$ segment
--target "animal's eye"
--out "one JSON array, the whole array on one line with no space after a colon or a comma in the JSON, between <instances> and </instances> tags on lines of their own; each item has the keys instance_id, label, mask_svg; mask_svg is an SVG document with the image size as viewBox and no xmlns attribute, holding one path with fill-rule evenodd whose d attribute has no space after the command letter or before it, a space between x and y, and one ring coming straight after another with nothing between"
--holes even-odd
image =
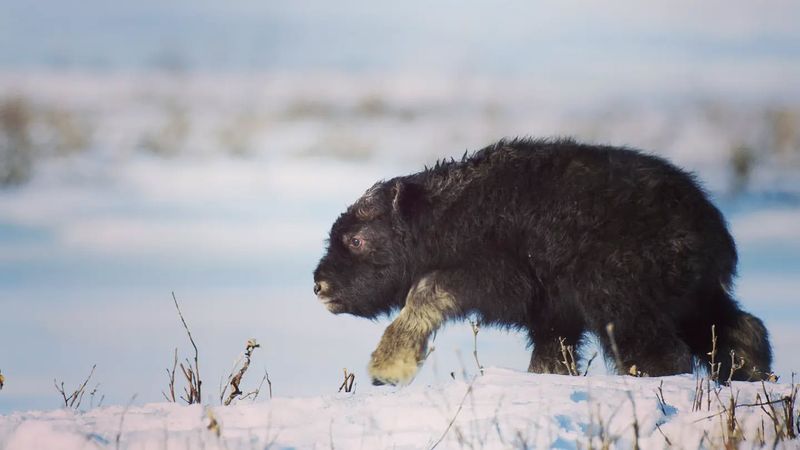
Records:
<instances>
[{"instance_id":1,"label":"animal's eye","mask_svg":"<svg viewBox=\"0 0 800 450\"><path fill-rule=\"evenodd\" d=\"M354 237L349 240L349 243L350 247L355 248L359 248L363 245L363 241L359 238L358 237Z\"/></svg>"}]
</instances>

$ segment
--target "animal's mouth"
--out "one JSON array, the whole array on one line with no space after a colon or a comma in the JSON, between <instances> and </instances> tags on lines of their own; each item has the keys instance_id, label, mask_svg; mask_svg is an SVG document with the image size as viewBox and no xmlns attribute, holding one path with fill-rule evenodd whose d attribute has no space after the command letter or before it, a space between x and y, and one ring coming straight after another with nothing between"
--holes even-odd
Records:
<instances>
[{"instance_id":1,"label":"animal's mouth","mask_svg":"<svg viewBox=\"0 0 800 450\"><path fill-rule=\"evenodd\" d=\"M318 298L321 303L332 313L337 314L343 312L343 305L342 301L331 297L319 296Z\"/></svg>"}]
</instances>

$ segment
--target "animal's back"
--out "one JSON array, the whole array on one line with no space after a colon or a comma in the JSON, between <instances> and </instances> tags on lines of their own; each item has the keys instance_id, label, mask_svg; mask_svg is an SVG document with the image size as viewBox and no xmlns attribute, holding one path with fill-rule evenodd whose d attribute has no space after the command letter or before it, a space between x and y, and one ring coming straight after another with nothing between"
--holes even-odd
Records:
<instances>
[{"instance_id":1,"label":"animal's back","mask_svg":"<svg viewBox=\"0 0 800 450\"><path fill-rule=\"evenodd\" d=\"M589 265L630 274L645 271L662 275L666 283L694 284L682 274L688 269L694 278L701 266L706 275L729 286L736 264L736 250L723 218L691 175L660 158L627 149L579 144L571 140L549 141L515 140L489 146L459 162L449 163L433 169L434 190L450 204L438 225L443 229L455 226L463 234L463 223L473 224L472 236L480 236L473 245L497 245L529 254L542 272L569 270L574 273Z\"/></svg>"}]
</instances>

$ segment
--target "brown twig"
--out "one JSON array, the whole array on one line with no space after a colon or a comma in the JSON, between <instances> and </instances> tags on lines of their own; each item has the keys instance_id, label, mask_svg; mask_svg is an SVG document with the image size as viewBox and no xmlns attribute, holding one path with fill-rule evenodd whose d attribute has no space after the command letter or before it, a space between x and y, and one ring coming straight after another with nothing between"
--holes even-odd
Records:
<instances>
[{"instance_id":1,"label":"brown twig","mask_svg":"<svg viewBox=\"0 0 800 450\"><path fill-rule=\"evenodd\" d=\"M177 311L191 343L194 349L194 369L187 359L188 370L181 362L180 366L189 384L188 388L185 388L186 397L182 398L189 404L198 403L202 403L202 382L200 376L199 365L198 348L194 341L189 328L183 316L174 292L172 292L174 303Z\"/></svg>"},{"instance_id":2,"label":"brown twig","mask_svg":"<svg viewBox=\"0 0 800 450\"><path fill-rule=\"evenodd\" d=\"M702 410L702 406L704 393L703 385L704 379L699 377L697 380L695 391L693 404L692 409L693 412Z\"/></svg>"},{"instance_id":3,"label":"brown twig","mask_svg":"<svg viewBox=\"0 0 800 450\"><path fill-rule=\"evenodd\" d=\"M588 375L588 372L591 366L591 365L598 355L598 351L595 351L588 361L584 371L583 374L584 377Z\"/></svg>"},{"instance_id":4,"label":"brown twig","mask_svg":"<svg viewBox=\"0 0 800 450\"><path fill-rule=\"evenodd\" d=\"M350 373L346 368L343 369L344 375L344 379L338 390L340 392L344 389L345 393L350 393L353 387L355 377L354 373Z\"/></svg>"},{"instance_id":5,"label":"brown twig","mask_svg":"<svg viewBox=\"0 0 800 450\"><path fill-rule=\"evenodd\" d=\"M238 396L242 395L243 393L240 388L241 381L250 364L252 352L261 346L254 339L249 339L246 344L246 349L244 355L244 361L238 373L229 375L229 384L232 389L224 403L226 407ZM221 399L224 397L225 389L221 394Z\"/></svg>"},{"instance_id":6,"label":"brown twig","mask_svg":"<svg viewBox=\"0 0 800 450\"><path fill-rule=\"evenodd\" d=\"M735 406L736 408L747 407L760 407L763 409L764 406L768 406L776 404L784 403L784 399L773 400L765 401L760 401L760 396L758 393L756 396L756 402L747 404L742 404L736 403ZM701 421L711 419L726 413L728 409L723 405L723 409L718 411L715 413L695 420L694 423L701 422ZM769 412L765 410L764 412L771 417Z\"/></svg>"},{"instance_id":7,"label":"brown twig","mask_svg":"<svg viewBox=\"0 0 800 450\"><path fill-rule=\"evenodd\" d=\"M265 381L268 383L269 394L269 398L272 399L272 385L266 368L264 371L264 375L261 380L257 389L246 394L241 399L245 399L252 395L253 395L252 401L255 402L258 396Z\"/></svg>"},{"instance_id":8,"label":"brown twig","mask_svg":"<svg viewBox=\"0 0 800 450\"><path fill-rule=\"evenodd\" d=\"M558 340L562 357L561 363L567 368L569 375L577 377L578 373L573 351L573 346L565 344L566 339L562 337L559 337Z\"/></svg>"},{"instance_id":9,"label":"brown twig","mask_svg":"<svg viewBox=\"0 0 800 450\"><path fill-rule=\"evenodd\" d=\"M61 395L64 402L64 408L70 408L79 409L85 392L86 386L90 380L96 368L96 363L92 368L88 376L80 386L67 397L64 387L64 382L62 381L59 386L58 382L54 379L54 384L56 389Z\"/></svg>"},{"instance_id":10,"label":"brown twig","mask_svg":"<svg viewBox=\"0 0 800 450\"><path fill-rule=\"evenodd\" d=\"M667 446L671 447L672 445L671 441L670 440L663 431L660 427L660 426L656 421L656 427L659 432L664 438L667 445Z\"/></svg>"},{"instance_id":11,"label":"brown twig","mask_svg":"<svg viewBox=\"0 0 800 450\"><path fill-rule=\"evenodd\" d=\"M120 442L123 430L123 425L125 416L131 406L135 400L138 394L134 394L129 401L123 411L120 417L120 421L119 425L118 432L115 439L115 449L119 450L120 446Z\"/></svg>"},{"instance_id":12,"label":"brown twig","mask_svg":"<svg viewBox=\"0 0 800 450\"><path fill-rule=\"evenodd\" d=\"M477 366L482 376L484 373L484 368L481 364L478 357L477 344L477 338L480 327L478 320L470 320L469 322L471 326L473 334L473 355Z\"/></svg>"},{"instance_id":13,"label":"brown twig","mask_svg":"<svg viewBox=\"0 0 800 450\"><path fill-rule=\"evenodd\" d=\"M714 324L711 328L712 334L712 349L708 354L710 358L710 371L709 378L717 384L719 383L719 378L721 366L721 363L716 363L715 361L717 353L717 337Z\"/></svg>"},{"instance_id":14,"label":"brown twig","mask_svg":"<svg viewBox=\"0 0 800 450\"><path fill-rule=\"evenodd\" d=\"M177 353L177 346L174 351L174 358L173 367L171 371L169 369L165 369L167 373L169 381L168 388L169 386L169 396L162 390L162 394L167 401L172 402L176 402L175 387L175 374L178 362Z\"/></svg>"},{"instance_id":15,"label":"brown twig","mask_svg":"<svg viewBox=\"0 0 800 450\"><path fill-rule=\"evenodd\" d=\"M100 384L101 383L97 383L93 390L90 393L90 409L94 407L94 400L95 396L98 392ZM96 407L100 407L104 399L104 394L102 394L100 399Z\"/></svg>"},{"instance_id":16,"label":"brown twig","mask_svg":"<svg viewBox=\"0 0 800 450\"><path fill-rule=\"evenodd\" d=\"M442 434L434 444L430 448L430 450L434 449L442 442L449 431L452 427L461 411L468 397L471 393L473 389L473 386L477 378L478 377L473 377L455 413Z\"/></svg>"},{"instance_id":17,"label":"brown twig","mask_svg":"<svg viewBox=\"0 0 800 450\"><path fill-rule=\"evenodd\" d=\"M736 361L735 353L732 349L730 352L731 362L731 366L727 382L728 385L731 385L734 373L738 370L744 367L745 363L745 359L740 357L738 364Z\"/></svg>"},{"instance_id":18,"label":"brown twig","mask_svg":"<svg viewBox=\"0 0 800 450\"><path fill-rule=\"evenodd\" d=\"M658 403L663 415L667 416L667 412L666 409L667 403L665 400L663 392L663 380L661 380L656 395Z\"/></svg>"}]
</instances>

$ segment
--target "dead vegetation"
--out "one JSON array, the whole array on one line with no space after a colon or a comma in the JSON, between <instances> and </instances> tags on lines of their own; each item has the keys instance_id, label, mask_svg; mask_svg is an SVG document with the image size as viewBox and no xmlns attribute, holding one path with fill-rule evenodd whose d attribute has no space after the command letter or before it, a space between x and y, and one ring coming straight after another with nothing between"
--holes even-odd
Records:
<instances>
[{"instance_id":1,"label":"dead vegetation","mask_svg":"<svg viewBox=\"0 0 800 450\"><path fill-rule=\"evenodd\" d=\"M343 381L338 390L338 392L342 392L343 389L347 393L353 392L355 377L355 373L350 372L345 368L343 369L344 377Z\"/></svg>"},{"instance_id":2,"label":"dead vegetation","mask_svg":"<svg viewBox=\"0 0 800 450\"><path fill-rule=\"evenodd\" d=\"M171 371L167 369L169 380L168 389L169 395L162 391L163 396L170 402L176 402L175 383L176 366L179 366L186 382L183 395L178 396L188 404L202 403L202 381L200 377L199 360L199 354L197 346L182 313L176 297L173 291L172 296L177 311L194 351L194 367L187 357L184 362L178 364L177 349L175 350L173 367Z\"/></svg>"},{"instance_id":3,"label":"dead vegetation","mask_svg":"<svg viewBox=\"0 0 800 450\"><path fill-rule=\"evenodd\" d=\"M55 388L60 394L64 403L64 408L71 408L77 410L80 408L84 395L86 391L86 387L93 375L97 365L93 365L89 374L85 380L69 395L66 394L63 380L59 383L56 379L53 380Z\"/></svg>"},{"instance_id":4,"label":"dead vegetation","mask_svg":"<svg viewBox=\"0 0 800 450\"><path fill-rule=\"evenodd\" d=\"M720 367L722 363L717 362L717 339L715 326L712 326L712 340L709 354L709 375L697 379L692 410L697 412L702 411L704 406L707 412L711 412L714 404L716 412L700 419L696 422L718 419L720 432L718 440L706 434L703 439L710 448L720 448L729 449L738 448L749 439L737 415L737 409L759 407L771 424L773 440L770 445L775 448L779 443L796 439L800 433L800 412L796 411L796 402L799 385L795 384L793 373L790 394L777 399L770 395L765 381L761 381L763 397L758 392L753 403L740 403L740 392L734 388L733 376L736 372L745 368L747 362L742 358L737 358L734 352L730 351L731 364L726 380L721 381ZM766 440L768 435L763 416L760 427L751 432L754 442L763 447L767 444ZM772 382L776 382L777 378L771 373L768 378ZM721 394L727 388L727 399L723 400Z\"/></svg>"},{"instance_id":5,"label":"dead vegetation","mask_svg":"<svg viewBox=\"0 0 800 450\"><path fill-rule=\"evenodd\" d=\"M200 376L199 361L199 352L190 330L183 315L176 297L173 291L172 296L175 307L184 329L194 350L193 360L186 359L179 363L177 347L174 349L172 369L166 368L168 382L166 391L162 391L162 395L166 401L174 403L179 399L188 404L202 404L202 380ZM272 383L266 370L257 388L246 393L240 388L243 379L250 366L254 350L260 347L255 338L250 338L246 343L245 351L235 363L229 374L225 383L220 382L220 392L219 399L221 404L227 406L238 400L257 399L265 381L268 385L269 398L272 398ZM176 375L178 367L183 376L184 382L183 394L176 394Z\"/></svg>"},{"instance_id":6,"label":"dead vegetation","mask_svg":"<svg viewBox=\"0 0 800 450\"><path fill-rule=\"evenodd\" d=\"M35 157L33 153L34 149L31 134L33 116L32 105L22 97L14 97L0 101L0 186L18 185L26 181L30 178Z\"/></svg>"},{"instance_id":7,"label":"dead vegetation","mask_svg":"<svg viewBox=\"0 0 800 450\"><path fill-rule=\"evenodd\" d=\"M227 406L236 399L243 400L252 397L257 398L264 379L268 379L268 374L265 369L265 374L261 384L258 389L251 391L246 394L240 389L240 385L244 376L250 365L252 353L255 349L261 347L253 337L247 341L245 351L242 357L235 363L234 368L228 377L228 382L222 390L220 394L220 402ZM230 391L227 398L224 398L229 386L230 386ZM270 383L270 399L271 397L271 381ZM239 367L238 371L235 369Z\"/></svg>"},{"instance_id":8,"label":"dead vegetation","mask_svg":"<svg viewBox=\"0 0 800 450\"><path fill-rule=\"evenodd\" d=\"M84 151L91 146L92 130L83 114L57 106L37 104L25 96L17 95L0 99L0 187L18 185L28 181L32 176L35 164L43 157L56 157L67 156Z\"/></svg>"},{"instance_id":9,"label":"dead vegetation","mask_svg":"<svg viewBox=\"0 0 800 450\"><path fill-rule=\"evenodd\" d=\"M477 337L479 332L480 326L479 322L476 318L475 320L469 320L473 334L473 354L476 365L482 376L484 373L484 368L480 362L478 357L477 342Z\"/></svg>"}]
</instances>

